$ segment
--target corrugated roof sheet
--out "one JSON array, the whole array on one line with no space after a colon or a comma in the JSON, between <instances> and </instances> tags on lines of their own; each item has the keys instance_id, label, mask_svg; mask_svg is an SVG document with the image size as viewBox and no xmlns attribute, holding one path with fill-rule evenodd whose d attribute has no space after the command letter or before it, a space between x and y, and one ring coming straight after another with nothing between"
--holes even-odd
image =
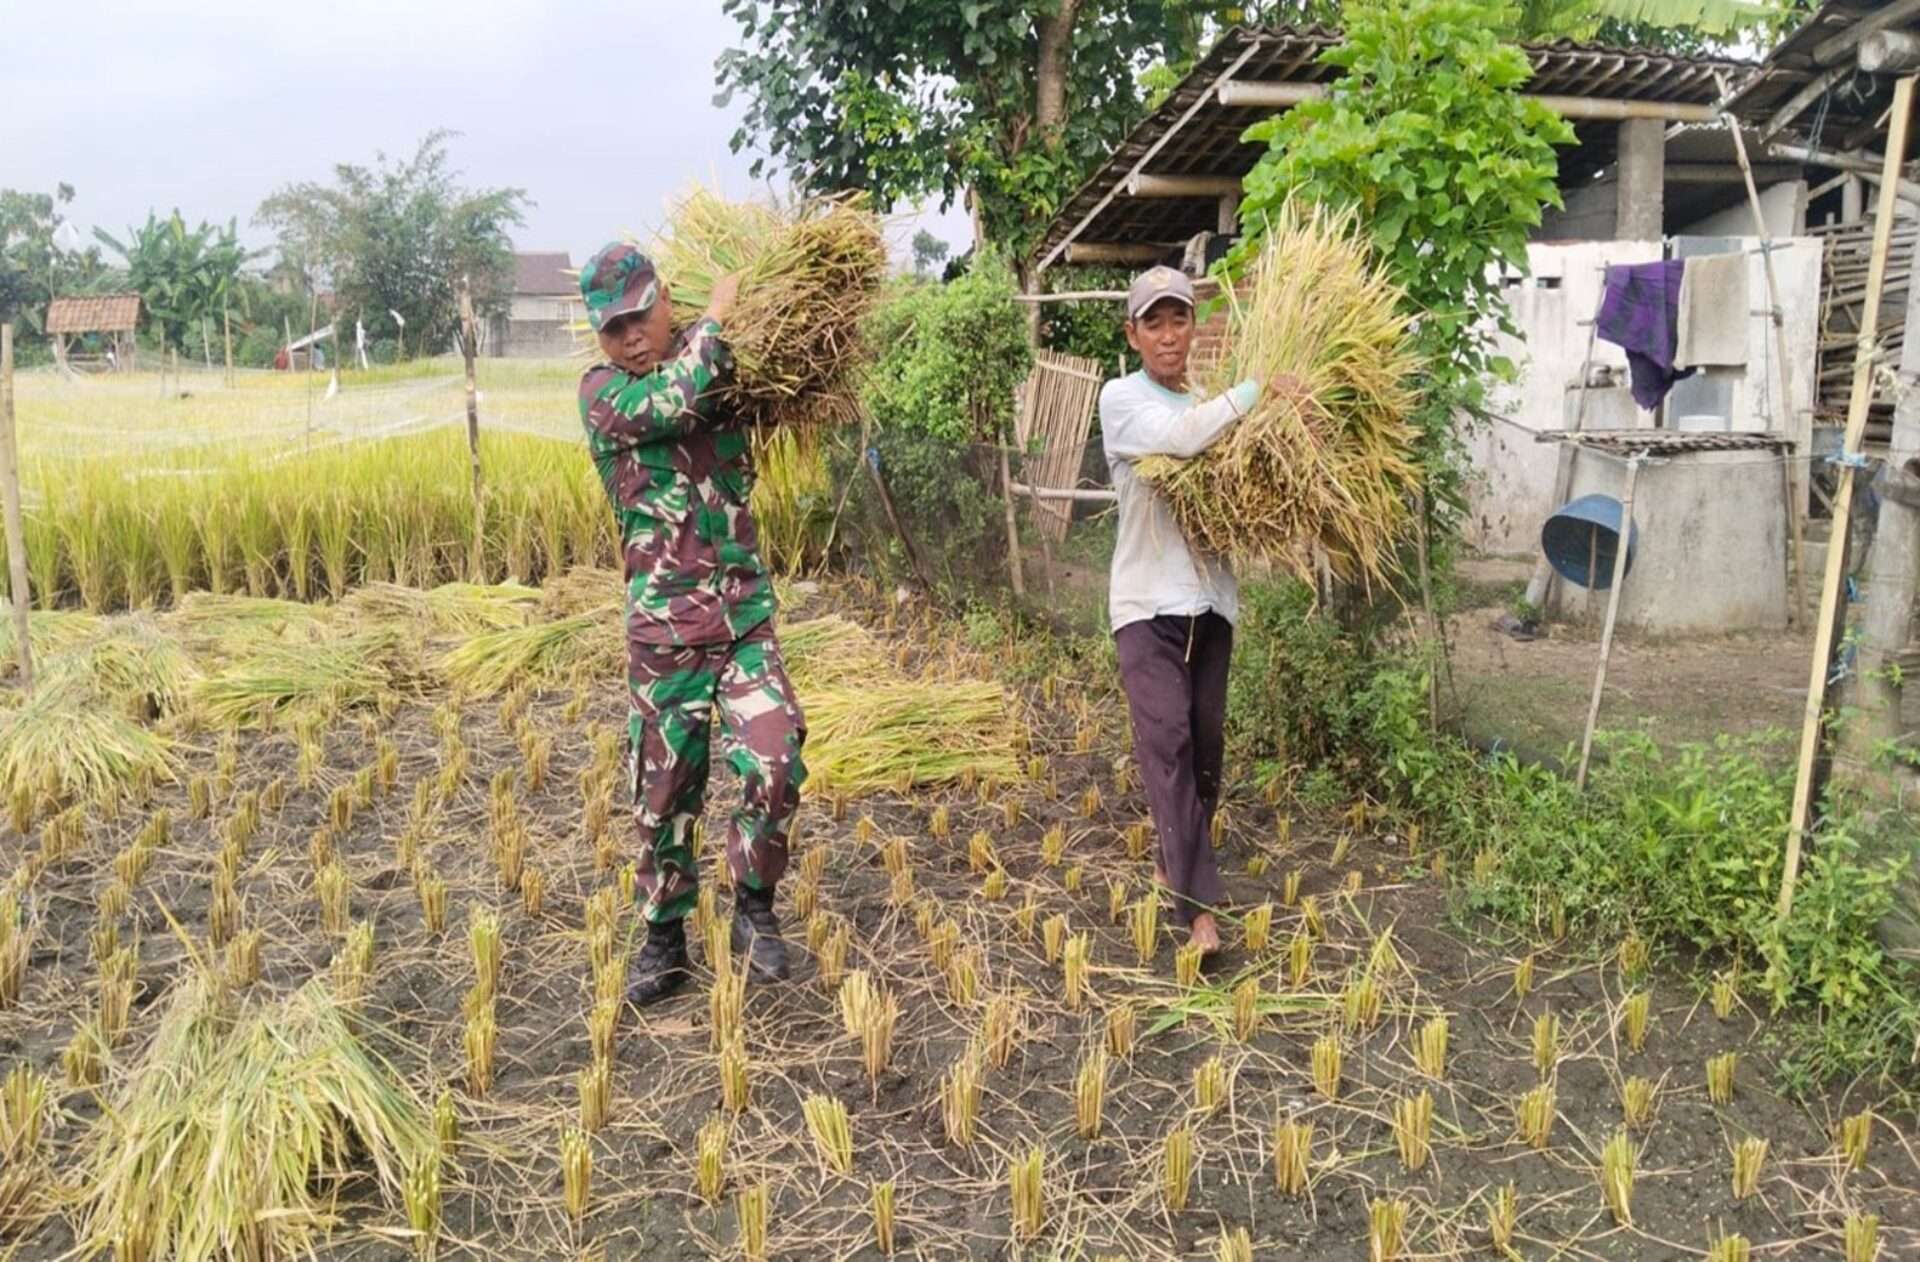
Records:
<instances>
[{"instance_id":1,"label":"corrugated roof sheet","mask_svg":"<svg viewBox=\"0 0 1920 1262\"><path fill-rule=\"evenodd\" d=\"M97 295L59 297L53 299L48 307L46 331L53 334L73 334L89 332L131 331L136 327L140 308L140 296L134 292Z\"/></svg>"},{"instance_id":2,"label":"corrugated roof sheet","mask_svg":"<svg viewBox=\"0 0 1920 1262\"><path fill-rule=\"evenodd\" d=\"M579 292L577 278L568 274L573 269L568 252L516 252L514 291L518 295L550 296L575 295Z\"/></svg>"},{"instance_id":3,"label":"corrugated roof sheet","mask_svg":"<svg viewBox=\"0 0 1920 1262\"><path fill-rule=\"evenodd\" d=\"M1320 55L1343 38L1335 28L1278 26L1230 29L1150 116L1143 120L1055 216L1034 255L1044 259L1165 136L1175 133L1143 169L1147 174L1192 174L1240 177L1253 167L1264 148L1240 140L1245 127L1276 112L1270 107L1222 107L1213 91L1216 81L1239 62L1231 78L1272 83L1325 83L1338 77L1338 69L1320 64ZM1643 48L1625 48L1565 40L1525 46L1534 70L1527 92L1711 105L1719 97L1719 75L1736 84L1754 70L1754 63L1726 58L1684 56ZM1176 244L1217 225L1217 206L1212 200L1120 197L1114 197L1074 239ZM1562 183L1583 178L1614 160L1616 123L1576 123L1579 148L1562 153ZM1192 109L1193 117L1182 126L1178 123Z\"/></svg>"},{"instance_id":4,"label":"corrugated roof sheet","mask_svg":"<svg viewBox=\"0 0 1920 1262\"><path fill-rule=\"evenodd\" d=\"M1818 147L1841 152L1861 145L1884 130L1879 120L1891 101L1894 76L1859 72L1853 43L1839 49L1828 43L1839 36L1851 35L1855 42L1876 27L1910 31L1920 28L1920 15L1909 5L1896 9L1885 0L1829 0L1772 49L1753 75L1734 94L1729 106L1741 116L1763 125L1792 102L1797 114L1785 122L1779 139L1814 140ZM1810 100L1795 102L1794 97L1820 80Z\"/></svg>"}]
</instances>

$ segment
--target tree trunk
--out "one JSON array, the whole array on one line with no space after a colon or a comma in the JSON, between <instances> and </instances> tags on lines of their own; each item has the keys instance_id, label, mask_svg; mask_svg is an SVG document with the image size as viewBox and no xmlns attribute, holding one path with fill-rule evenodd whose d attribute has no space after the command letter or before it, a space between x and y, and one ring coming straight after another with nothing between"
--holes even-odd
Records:
<instances>
[{"instance_id":1,"label":"tree trunk","mask_svg":"<svg viewBox=\"0 0 1920 1262\"><path fill-rule=\"evenodd\" d=\"M1036 121L1045 144L1054 145L1067 117L1066 94L1073 28L1079 0L1060 0L1059 11L1052 16L1040 19L1038 26L1038 62L1036 78Z\"/></svg>"}]
</instances>

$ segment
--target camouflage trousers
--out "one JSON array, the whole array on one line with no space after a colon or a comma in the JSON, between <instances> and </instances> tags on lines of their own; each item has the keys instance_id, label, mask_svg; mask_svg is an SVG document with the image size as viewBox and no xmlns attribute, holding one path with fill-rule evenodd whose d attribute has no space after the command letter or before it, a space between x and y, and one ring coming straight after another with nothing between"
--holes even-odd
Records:
<instances>
[{"instance_id":1,"label":"camouflage trousers","mask_svg":"<svg viewBox=\"0 0 1920 1262\"><path fill-rule=\"evenodd\" d=\"M743 780L742 800L731 814L724 856L735 884L753 890L771 889L786 869L790 828L806 773L802 755L806 728L769 619L735 642L695 646L628 644L630 709L628 770L639 849L637 895L649 923L677 921L692 911L698 884L698 863L693 849L695 824L703 813L709 776L711 731L717 712L722 755Z\"/></svg>"}]
</instances>

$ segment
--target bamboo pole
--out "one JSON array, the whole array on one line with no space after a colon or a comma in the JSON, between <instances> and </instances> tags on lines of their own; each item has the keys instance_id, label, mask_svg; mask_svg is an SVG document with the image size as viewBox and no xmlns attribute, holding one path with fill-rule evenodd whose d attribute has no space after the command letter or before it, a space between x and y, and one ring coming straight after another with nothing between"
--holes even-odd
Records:
<instances>
[{"instance_id":1,"label":"bamboo pole","mask_svg":"<svg viewBox=\"0 0 1920 1262\"><path fill-rule=\"evenodd\" d=\"M1772 240L1765 221L1740 125L1731 113L1723 115L1734 144L1760 249L1768 292L1770 320L1775 342L1775 354L1781 398L1780 411L1782 436L1794 437L1795 410L1793 405L1791 368L1784 329L1784 314L1772 256ZM1788 611L1788 625L1797 625L1808 599L1804 560L1803 505L1790 459L1782 463L1787 486L1790 539L1790 573L1793 580L1794 600ZM1721 80L1722 97L1727 96L1725 80Z\"/></svg>"},{"instance_id":2,"label":"bamboo pole","mask_svg":"<svg viewBox=\"0 0 1920 1262\"><path fill-rule=\"evenodd\" d=\"M473 521L469 571L473 583L486 582L484 544L485 500L479 438L476 373L477 332L468 277L462 276L459 287L459 297L465 377L467 432L471 464ZM516 576L526 580L532 576Z\"/></svg>"},{"instance_id":3,"label":"bamboo pole","mask_svg":"<svg viewBox=\"0 0 1920 1262\"><path fill-rule=\"evenodd\" d=\"M1012 479L1009 457L1003 445L998 452L999 469L1003 490L1003 501L1010 581L1015 597L1025 597L1025 587L1016 516L1014 483Z\"/></svg>"},{"instance_id":4,"label":"bamboo pole","mask_svg":"<svg viewBox=\"0 0 1920 1262\"><path fill-rule=\"evenodd\" d=\"M1856 346L1853 379L1833 511L1834 528L1829 543L1807 693L1777 913L1783 922L1791 911L1803 843L1822 770L1820 754L1827 681L1845 613L1841 590L1846 570L1855 475L1871 401L1876 331L1898 194L1894 181L1906 150L1916 79L1909 75L1896 83L1885 163L1885 178L1881 181L1867 285Z\"/></svg>"},{"instance_id":5,"label":"bamboo pole","mask_svg":"<svg viewBox=\"0 0 1920 1262\"><path fill-rule=\"evenodd\" d=\"M1642 457L1637 455L1628 460L1622 500L1621 519L1603 628L1598 665L1583 736L1581 757L1576 782L1577 788L1584 790L1614 637L1621 589L1623 585L1632 532L1632 512L1637 479ZM1590 585L1593 577L1590 570L1588 579ZM1597 536L1597 526L1592 533Z\"/></svg>"},{"instance_id":6,"label":"bamboo pole","mask_svg":"<svg viewBox=\"0 0 1920 1262\"><path fill-rule=\"evenodd\" d=\"M0 494L4 494L4 523L9 565L9 599L11 604L17 658L23 691L30 697L34 684L30 634L30 594L21 500L21 491L16 442L14 408L14 367L13 324L10 320L0 324Z\"/></svg>"},{"instance_id":7,"label":"bamboo pole","mask_svg":"<svg viewBox=\"0 0 1920 1262\"><path fill-rule=\"evenodd\" d=\"M230 389L235 383L230 311L227 305L223 300L223 330L225 377L225 383Z\"/></svg>"}]
</instances>

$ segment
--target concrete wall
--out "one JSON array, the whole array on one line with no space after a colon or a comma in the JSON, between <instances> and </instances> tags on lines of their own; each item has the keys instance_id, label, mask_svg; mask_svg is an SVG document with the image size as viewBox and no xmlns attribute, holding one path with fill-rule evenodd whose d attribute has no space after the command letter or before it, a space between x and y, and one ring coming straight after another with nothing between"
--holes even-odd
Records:
<instances>
[{"instance_id":1,"label":"concrete wall","mask_svg":"<svg viewBox=\"0 0 1920 1262\"><path fill-rule=\"evenodd\" d=\"M491 321L484 353L496 357L529 358L556 358L571 355L578 348L574 335L566 324L552 319L521 320L497 318Z\"/></svg>"},{"instance_id":2,"label":"concrete wall","mask_svg":"<svg viewBox=\"0 0 1920 1262\"><path fill-rule=\"evenodd\" d=\"M1786 626L1788 605L1785 563L1787 527L1778 460L1763 452L1701 452L1642 467L1636 483L1633 517L1637 535L1631 568L1621 588L1618 626L1649 635L1717 634L1733 630L1778 629ZM1623 497L1626 467L1621 461L1583 452L1575 462L1572 498L1591 493ZM1553 585L1552 613L1568 618L1582 613L1590 593L1559 581ZM1596 612L1604 608L1605 592L1591 593Z\"/></svg>"},{"instance_id":3,"label":"concrete wall","mask_svg":"<svg viewBox=\"0 0 1920 1262\"><path fill-rule=\"evenodd\" d=\"M1546 208L1542 224L1535 234L1536 239L1543 242L1610 241L1616 237L1619 192L1617 177L1610 172L1601 179L1578 188L1563 189L1564 209Z\"/></svg>"},{"instance_id":4,"label":"concrete wall","mask_svg":"<svg viewBox=\"0 0 1920 1262\"><path fill-rule=\"evenodd\" d=\"M1760 191L1759 196L1763 218L1769 235L1776 239L1802 236L1806 229L1808 187L1805 181L1795 180L1774 184ZM1706 236L1742 236L1752 233L1752 211L1744 197L1739 204L1689 224L1681 230L1681 235Z\"/></svg>"},{"instance_id":5,"label":"concrete wall","mask_svg":"<svg viewBox=\"0 0 1920 1262\"><path fill-rule=\"evenodd\" d=\"M511 298L510 319L517 321L550 321L563 322L579 318L579 304L577 299L557 296L533 295L516 295Z\"/></svg>"},{"instance_id":6,"label":"concrete wall","mask_svg":"<svg viewBox=\"0 0 1920 1262\"><path fill-rule=\"evenodd\" d=\"M1589 330L1583 323L1596 313L1606 264L1649 262L1662 256L1660 241L1531 244L1528 255L1532 274L1507 292L1522 338L1498 337L1499 352L1514 359L1521 372L1519 383L1495 389L1489 407L1502 421L1474 423L1466 434L1471 466L1467 542L1484 553L1535 556L1541 527L1550 512L1558 448L1534 441L1535 433L1568 427L1575 410L1580 367L1587 353ZM1747 365L1725 370L1732 377L1730 429L1785 430L1805 451L1810 432L1812 377L1819 318L1820 246L1814 239L1777 242L1773 261L1782 288L1794 404L1791 422L1783 421L1778 403L1779 385L1771 326L1763 316L1747 316ZM1626 391L1626 359L1620 348L1595 340L1594 363L1613 369L1620 385L1588 390L1586 429L1631 428L1656 423L1654 415L1638 411ZM1748 254L1750 308L1758 312L1768 305L1763 261L1757 252ZM1757 241L1742 237L1740 248L1755 250Z\"/></svg>"},{"instance_id":7,"label":"concrete wall","mask_svg":"<svg viewBox=\"0 0 1920 1262\"><path fill-rule=\"evenodd\" d=\"M1591 242L1574 244L1532 244L1528 251L1531 274L1507 292L1513 316L1524 335L1521 340L1499 335L1496 349L1519 365L1519 382L1495 389L1488 408L1502 421L1476 423L1466 436L1471 465L1467 541L1482 552L1501 555L1534 555L1541 525L1550 512L1557 448L1535 441L1536 432L1566 428L1574 411L1579 369L1587 353L1589 330L1580 323L1597 312L1605 264L1654 261L1660 257L1659 242ZM1588 391L1586 426L1592 428L1624 428L1638 423L1638 415L1623 385ZM1594 362L1614 369L1623 384L1626 378L1626 359L1620 348L1595 340Z\"/></svg>"}]
</instances>

